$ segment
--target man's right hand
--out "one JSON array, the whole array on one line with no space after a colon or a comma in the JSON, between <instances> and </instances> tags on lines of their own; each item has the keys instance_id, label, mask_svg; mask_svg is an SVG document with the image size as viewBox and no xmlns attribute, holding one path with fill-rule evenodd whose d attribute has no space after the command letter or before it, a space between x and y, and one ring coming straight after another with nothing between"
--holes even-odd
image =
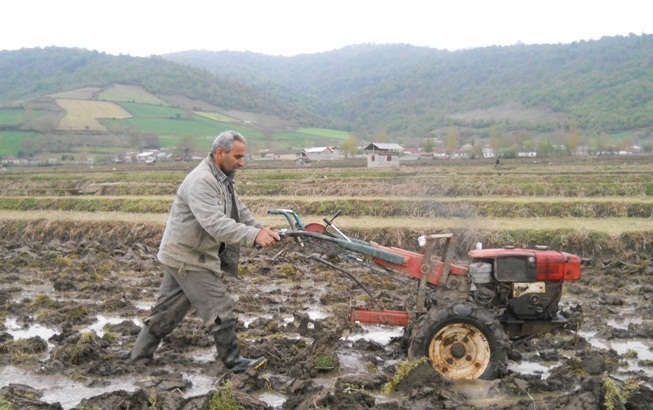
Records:
<instances>
[{"instance_id":1,"label":"man's right hand","mask_svg":"<svg viewBox=\"0 0 653 410\"><path fill-rule=\"evenodd\" d=\"M281 239L277 232L276 232L270 228L265 227L260 229L255 239L256 244L262 247L266 247L273 246Z\"/></svg>"}]
</instances>

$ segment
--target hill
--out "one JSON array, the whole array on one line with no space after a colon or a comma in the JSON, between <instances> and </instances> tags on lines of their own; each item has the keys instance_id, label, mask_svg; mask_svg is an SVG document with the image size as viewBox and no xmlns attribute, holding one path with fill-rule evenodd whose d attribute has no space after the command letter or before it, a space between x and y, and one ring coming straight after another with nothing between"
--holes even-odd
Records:
<instances>
[{"instance_id":1,"label":"hill","mask_svg":"<svg viewBox=\"0 0 653 410\"><path fill-rule=\"evenodd\" d=\"M490 143L498 147L541 148L542 144L565 144L573 137L597 149L620 143L635 143L650 147L653 139L653 35L627 36L559 45L492 47L451 52L399 44L377 45L356 45L329 52L291 57L270 56L253 53L190 51L146 58L113 55L81 49L49 48L0 51L0 155L30 152L30 146L60 152L81 144L88 150L108 151L117 148L178 145L186 137L205 139L223 129L237 127L259 143L259 149L291 150L314 144L334 144L352 132L360 142L385 139L416 146L432 141L454 149L466 143L478 146ZM306 128L336 129L336 138L324 138Z\"/></svg>"},{"instance_id":2,"label":"hill","mask_svg":"<svg viewBox=\"0 0 653 410\"><path fill-rule=\"evenodd\" d=\"M360 45L320 54L283 57L266 56L248 53L193 51L163 55L166 59L210 70L230 79L240 81L274 93L282 98L299 95L301 103L312 107L323 116L346 123L363 135L371 136L383 123L391 134L425 135L452 124L479 130L486 135L491 124L500 124L510 129L523 129L533 133L552 133L565 122L574 122L585 131L592 134L631 132L646 138L650 137L653 118L649 114L653 108L653 35L606 38L596 41L583 41L566 45L519 45L507 47L491 47L451 52L404 45Z\"/></svg>"}]
</instances>

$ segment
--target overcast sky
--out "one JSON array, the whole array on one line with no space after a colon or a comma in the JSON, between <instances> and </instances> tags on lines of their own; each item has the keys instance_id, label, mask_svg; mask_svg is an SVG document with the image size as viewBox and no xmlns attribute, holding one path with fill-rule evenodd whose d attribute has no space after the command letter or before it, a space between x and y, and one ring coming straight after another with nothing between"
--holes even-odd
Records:
<instances>
[{"instance_id":1,"label":"overcast sky","mask_svg":"<svg viewBox=\"0 0 653 410\"><path fill-rule=\"evenodd\" d=\"M176 0L9 0L2 5L3 17L0 23L0 50L53 46L85 48L115 54L146 56L188 50L213 50L251 51L264 54L289 56L335 50L348 45L367 43L379 44L400 43L450 50L474 48L494 45L571 43L575 41L598 39L604 36L653 34L653 19L648 0L624 0L616 1L594 0L404 0L398 1L376 0Z\"/></svg>"}]
</instances>

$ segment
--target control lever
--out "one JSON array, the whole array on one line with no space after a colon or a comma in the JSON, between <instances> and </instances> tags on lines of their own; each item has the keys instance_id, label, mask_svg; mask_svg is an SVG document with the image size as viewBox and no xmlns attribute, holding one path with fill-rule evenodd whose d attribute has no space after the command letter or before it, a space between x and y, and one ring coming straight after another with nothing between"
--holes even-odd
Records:
<instances>
[{"instance_id":1,"label":"control lever","mask_svg":"<svg viewBox=\"0 0 653 410\"><path fill-rule=\"evenodd\" d=\"M350 242L352 242L350 238L349 238L343 233L334 225L333 226L332 221L336 219L338 216L342 214L342 210L338 210L330 220L325 217L323 220L324 221L326 225L331 227L344 239Z\"/></svg>"}]
</instances>

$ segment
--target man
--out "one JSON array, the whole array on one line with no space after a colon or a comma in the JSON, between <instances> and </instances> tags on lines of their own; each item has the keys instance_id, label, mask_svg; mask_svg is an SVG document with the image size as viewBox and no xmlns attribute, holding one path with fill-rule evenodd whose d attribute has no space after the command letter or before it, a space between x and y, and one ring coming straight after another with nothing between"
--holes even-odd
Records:
<instances>
[{"instance_id":1,"label":"man","mask_svg":"<svg viewBox=\"0 0 653 410\"><path fill-rule=\"evenodd\" d=\"M194 170L189 173L179 187L172 205L157 257L164 266L164 275L157 300L138 337L130 354L129 361L135 364L146 364L152 361L154 352L162 339L176 328L192 306L197 312L206 328L213 336L219 357L227 368L234 372L239 373L259 366L265 362L266 358L248 359L241 356L235 331L236 317L233 310L234 302L223 280L224 272L236 275L240 247L273 246L280 238L276 232L257 221L235 193L232 185L236 170L244 165L246 150L246 139L235 131L225 131L215 138L210 153Z\"/></svg>"}]
</instances>

